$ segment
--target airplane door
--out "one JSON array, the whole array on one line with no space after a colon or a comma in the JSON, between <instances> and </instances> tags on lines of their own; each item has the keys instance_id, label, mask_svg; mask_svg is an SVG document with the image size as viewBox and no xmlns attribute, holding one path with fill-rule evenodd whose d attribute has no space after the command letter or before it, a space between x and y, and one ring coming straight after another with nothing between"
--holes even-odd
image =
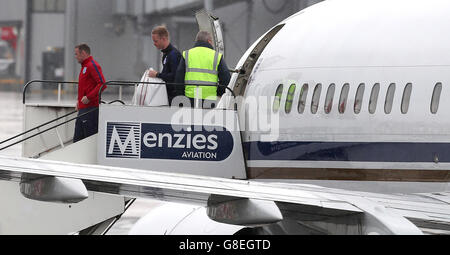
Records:
<instances>
[{"instance_id":1,"label":"airplane door","mask_svg":"<svg viewBox=\"0 0 450 255\"><path fill-rule=\"evenodd\" d=\"M222 29L218 18L212 15L205 10L203 9L204 10L197 11L195 15L199 26L199 30L207 31L212 34L213 40L213 46L215 50L223 54L225 53L224 43Z\"/></svg>"}]
</instances>

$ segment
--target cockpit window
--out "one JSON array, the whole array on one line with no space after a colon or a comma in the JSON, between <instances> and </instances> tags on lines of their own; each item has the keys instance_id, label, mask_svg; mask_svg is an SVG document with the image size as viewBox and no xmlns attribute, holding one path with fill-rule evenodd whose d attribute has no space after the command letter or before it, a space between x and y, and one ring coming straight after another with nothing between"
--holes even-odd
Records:
<instances>
[{"instance_id":1,"label":"cockpit window","mask_svg":"<svg viewBox=\"0 0 450 255\"><path fill-rule=\"evenodd\" d=\"M273 105L273 112L276 113L279 111L281 99L283 91L283 84L280 84L277 88L275 95L275 97Z\"/></svg>"},{"instance_id":2,"label":"cockpit window","mask_svg":"<svg viewBox=\"0 0 450 255\"><path fill-rule=\"evenodd\" d=\"M303 114L306 106L306 102L308 91L308 84L304 84L301 89L300 92L298 107L298 112L301 114Z\"/></svg>"},{"instance_id":3,"label":"cockpit window","mask_svg":"<svg viewBox=\"0 0 450 255\"><path fill-rule=\"evenodd\" d=\"M386 95L385 106L385 112L386 114L390 114L391 112L394 98L395 90L395 83L391 83L389 87Z\"/></svg>"},{"instance_id":4,"label":"cockpit window","mask_svg":"<svg viewBox=\"0 0 450 255\"><path fill-rule=\"evenodd\" d=\"M289 88L288 93L286 99L285 107L285 111L286 113L290 113L291 111L294 97L295 89L296 91L296 86L295 84L291 84L291 86Z\"/></svg>"},{"instance_id":5,"label":"cockpit window","mask_svg":"<svg viewBox=\"0 0 450 255\"><path fill-rule=\"evenodd\" d=\"M333 100L335 92L335 85L333 82L328 88L325 101L324 110L327 114L331 112L333 103Z\"/></svg>"},{"instance_id":6,"label":"cockpit window","mask_svg":"<svg viewBox=\"0 0 450 255\"><path fill-rule=\"evenodd\" d=\"M358 87L355 97L354 106L354 110L355 114L359 114L361 110L363 97L365 88L365 84L363 83L361 83Z\"/></svg>"},{"instance_id":7,"label":"cockpit window","mask_svg":"<svg viewBox=\"0 0 450 255\"><path fill-rule=\"evenodd\" d=\"M378 98L379 97L380 85L381 84L377 83L372 87L372 89L369 102L369 112L370 114L374 114L376 110Z\"/></svg>"},{"instance_id":8,"label":"cockpit window","mask_svg":"<svg viewBox=\"0 0 450 255\"><path fill-rule=\"evenodd\" d=\"M410 83L408 83L405 87L403 94L401 107L401 111L404 115L405 114L408 112L410 101L410 99L412 91L412 84Z\"/></svg>"},{"instance_id":9,"label":"cockpit window","mask_svg":"<svg viewBox=\"0 0 450 255\"><path fill-rule=\"evenodd\" d=\"M438 110L440 99L442 88L442 82L441 84L440 82L435 85L432 96L431 105L430 109L432 114L436 114Z\"/></svg>"},{"instance_id":10,"label":"cockpit window","mask_svg":"<svg viewBox=\"0 0 450 255\"><path fill-rule=\"evenodd\" d=\"M348 97L349 91L349 84L347 83L345 83L342 88L341 91L339 102L339 106L338 109L341 114L345 112L346 105Z\"/></svg>"},{"instance_id":11,"label":"cockpit window","mask_svg":"<svg viewBox=\"0 0 450 255\"><path fill-rule=\"evenodd\" d=\"M312 114L316 114L318 110L319 102L321 94L322 84L317 84L314 90L311 105L311 112Z\"/></svg>"}]
</instances>

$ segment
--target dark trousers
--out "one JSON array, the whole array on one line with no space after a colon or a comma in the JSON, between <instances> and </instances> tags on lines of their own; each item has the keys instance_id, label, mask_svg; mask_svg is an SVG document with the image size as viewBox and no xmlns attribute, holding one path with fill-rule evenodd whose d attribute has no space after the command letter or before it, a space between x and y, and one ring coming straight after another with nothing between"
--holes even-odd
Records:
<instances>
[{"instance_id":1,"label":"dark trousers","mask_svg":"<svg viewBox=\"0 0 450 255\"><path fill-rule=\"evenodd\" d=\"M169 106L172 106L172 103L173 99L177 96L173 96L169 95L168 98L168 102Z\"/></svg>"},{"instance_id":2,"label":"dark trousers","mask_svg":"<svg viewBox=\"0 0 450 255\"><path fill-rule=\"evenodd\" d=\"M218 101L214 100L199 99L198 101L198 108L209 109L214 109L216 106ZM195 101L197 101L193 98L189 98L191 105L192 108L196 108Z\"/></svg>"},{"instance_id":3,"label":"dark trousers","mask_svg":"<svg viewBox=\"0 0 450 255\"><path fill-rule=\"evenodd\" d=\"M177 96L170 103L171 106L180 107L188 107L195 108L195 99L184 96ZM218 100L213 100L199 99L198 102L198 108L208 109L212 109L216 108Z\"/></svg>"},{"instance_id":4,"label":"dark trousers","mask_svg":"<svg viewBox=\"0 0 450 255\"><path fill-rule=\"evenodd\" d=\"M73 141L74 143L97 133L98 133L98 126L99 108L97 107L88 107L90 108L80 109L78 113L78 116L82 116L76 119L74 136Z\"/></svg>"}]
</instances>

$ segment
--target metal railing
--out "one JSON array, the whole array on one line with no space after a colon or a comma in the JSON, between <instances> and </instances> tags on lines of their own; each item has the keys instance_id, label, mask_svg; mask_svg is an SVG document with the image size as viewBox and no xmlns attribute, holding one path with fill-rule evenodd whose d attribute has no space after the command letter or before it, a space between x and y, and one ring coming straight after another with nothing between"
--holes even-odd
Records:
<instances>
[{"instance_id":1,"label":"metal railing","mask_svg":"<svg viewBox=\"0 0 450 255\"><path fill-rule=\"evenodd\" d=\"M0 150L1 151L8 148L32 138L39 135L49 131L77 119L86 115L94 111L99 110L96 108L70 119L63 122L50 127L37 133L22 139L18 141L3 147ZM54 122L78 112L79 111L74 111L65 115L52 120L38 126L26 131L12 137L0 142L0 144L7 142L24 135L27 134L32 131L40 128ZM60 144L62 144L62 141L60 141Z\"/></svg>"},{"instance_id":2,"label":"metal railing","mask_svg":"<svg viewBox=\"0 0 450 255\"><path fill-rule=\"evenodd\" d=\"M78 82L70 81L61 81L43 80L32 80L25 84L23 90L23 104L25 104L26 100L26 93L29 87L37 83L41 83L56 84L58 87L58 104L61 100L61 91L62 93L61 85L64 84L78 84Z\"/></svg>"},{"instance_id":3,"label":"metal railing","mask_svg":"<svg viewBox=\"0 0 450 255\"><path fill-rule=\"evenodd\" d=\"M234 92L228 86L224 85L200 85L196 84L174 83L143 82L139 81L107 81L100 87L99 92L99 104L102 103L101 98L105 86L119 86L119 99L113 101L108 104L116 102L124 103L122 100L122 86L133 87L137 86L139 84L164 85L187 86L185 85L194 86L210 86L223 87L231 92L232 96L235 98ZM26 93L29 87L34 84L41 83L54 84L58 86L58 104L61 100L62 84L78 84L78 82L70 81L63 81L41 80L32 80L25 84L23 88L23 104L27 103L26 102ZM28 137L22 139L6 146L0 148L0 152L1 151L15 145L23 142L27 140L61 126L86 115L98 109L92 109L92 110L58 124L54 125ZM5 140L0 141L0 145L25 135L33 131L65 118L78 112L77 110L68 113L55 119L49 121L14 136ZM60 143L63 146L62 140Z\"/></svg>"},{"instance_id":4,"label":"metal railing","mask_svg":"<svg viewBox=\"0 0 450 255\"><path fill-rule=\"evenodd\" d=\"M187 86L191 86L202 87L207 86L222 87L230 91L234 99L236 97L233 90L227 86L225 85L200 85L196 84L178 83L173 83L155 82L151 82L131 81L107 81L100 87L99 92L99 102L101 102L101 97L104 90L104 87L109 85L114 86L118 86L123 87L121 86L129 87L136 86L139 84L160 85L172 85L182 87Z\"/></svg>"},{"instance_id":5,"label":"metal railing","mask_svg":"<svg viewBox=\"0 0 450 255\"><path fill-rule=\"evenodd\" d=\"M64 115L51 120L32 128L14 136L2 141L0 141L0 145L8 142L25 135L33 131L38 130L38 132L32 135L25 138L21 139L6 146L0 148L0 152L1 151L32 138L47 132L51 130L56 129L59 140L60 146L64 147L63 142L57 130L57 127L64 125L68 123L84 116L98 109L93 109L89 111L78 116L71 118L70 119L47 128L45 130L39 131L40 128L44 127L60 120L70 116L78 112L78 110L72 111ZM29 88L33 85L40 83L44 83L56 85L58 86L58 103L62 102L61 101L62 88L62 84L78 84L78 82L70 81L63 81L41 80L32 80L25 84L23 88L23 94L22 100L24 105L26 102L26 93ZM116 100L109 103L119 102L124 103L120 100Z\"/></svg>"},{"instance_id":6,"label":"metal railing","mask_svg":"<svg viewBox=\"0 0 450 255\"><path fill-rule=\"evenodd\" d=\"M78 111L73 111L69 113L59 117L53 120L47 122L35 127L24 132L9 138L0 142L0 145L7 142L12 140L18 137L29 133L40 128L64 118L69 116L77 112ZM5 148L0 148L0 151L4 149L7 149Z\"/></svg>"}]
</instances>

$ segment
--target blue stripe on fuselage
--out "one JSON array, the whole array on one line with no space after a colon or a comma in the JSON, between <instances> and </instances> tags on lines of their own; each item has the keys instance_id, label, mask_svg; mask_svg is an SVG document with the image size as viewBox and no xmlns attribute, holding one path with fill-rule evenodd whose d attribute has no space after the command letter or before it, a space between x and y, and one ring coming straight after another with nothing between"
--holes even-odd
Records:
<instances>
[{"instance_id":1,"label":"blue stripe on fuselage","mask_svg":"<svg viewBox=\"0 0 450 255\"><path fill-rule=\"evenodd\" d=\"M248 142L244 143L244 148L247 160L287 160L310 161L347 161L370 162L435 162L436 158L442 163L450 163L450 143L429 143L407 142L300 142L284 141L282 142Z\"/></svg>"}]
</instances>

